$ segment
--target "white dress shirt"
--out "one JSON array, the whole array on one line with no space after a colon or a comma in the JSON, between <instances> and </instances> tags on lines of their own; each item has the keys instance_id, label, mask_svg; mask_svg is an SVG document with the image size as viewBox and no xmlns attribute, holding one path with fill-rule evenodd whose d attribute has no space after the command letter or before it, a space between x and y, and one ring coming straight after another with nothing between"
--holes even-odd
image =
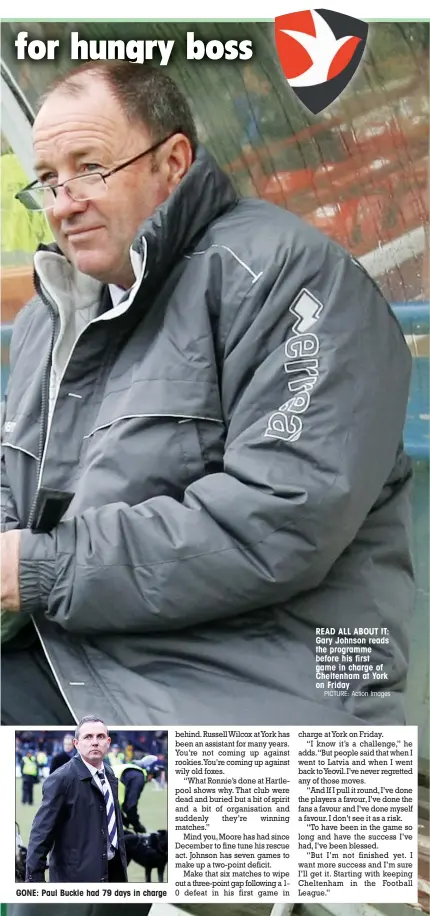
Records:
<instances>
[{"instance_id":1,"label":"white dress shirt","mask_svg":"<svg viewBox=\"0 0 430 916\"><path fill-rule=\"evenodd\" d=\"M125 295L131 291L118 286L113 284L109 284L109 291L112 302L113 309L118 305Z\"/></svg>"},{"instance_id":2,"label":"white dress shirt","mask_svg":"<svg viewBox=\"0 0 430 916\"><path fill-rule=\"evenodd\" d=\"M105 772L103 761L98 768L89 763L81 757L81 759L90 772L96 784L102 793L104 799L104 793L101 781L98 775L97 775L99 771ZM107 840L107 850L108 860L111 860L114 856L117 850L112 847L108 835ZM109 799L114 806L114 812L115 810L114 801L112 791L106 773L105 776L105 780L106 790L109 796Z\"/></svg>"}]
</instances>

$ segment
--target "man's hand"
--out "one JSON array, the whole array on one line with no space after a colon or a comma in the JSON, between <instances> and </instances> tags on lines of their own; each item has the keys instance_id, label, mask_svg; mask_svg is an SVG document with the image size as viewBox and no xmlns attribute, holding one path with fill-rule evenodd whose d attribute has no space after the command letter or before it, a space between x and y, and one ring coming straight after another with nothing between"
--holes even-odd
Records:
<instances>
[{"instance_id":1,"label":"man's hand","mask_svg":"<svg viewBox=\"0 0 430 916\"><path fill-rule=\"evenodd\" d=\"M0 534L1 564L1 606L2 610L11 611L20 611L19 580L20 530L12 530Z\"/></svg>"}]
</instances>

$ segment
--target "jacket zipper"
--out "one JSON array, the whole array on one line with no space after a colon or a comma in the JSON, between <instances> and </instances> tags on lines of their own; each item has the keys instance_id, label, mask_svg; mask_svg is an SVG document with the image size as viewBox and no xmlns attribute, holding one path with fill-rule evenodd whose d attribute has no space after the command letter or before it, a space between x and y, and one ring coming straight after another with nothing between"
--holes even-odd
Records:
<instances>
[{"instance_id":1,"label":"jacket zipper","mask_svg":"<svg viewBox=\"0 0 430 916\"><path fill-rule=\"evenodd\" d=\"M32 507L32 514L34 514L35 504L42 477L47 444L45 440L46 438L47 424L46 405L49 405L49 381L50 365L52 358L53 346L55 338L55 331L56 313L50 301L44 294L36 271L34 269L34 284L37 292L44 303L49 307L51 316L54 322L51 340L51 345L50 352L45 372L44 382L42 396L42 408L43 406L43 396L45 396L45 421L41 426L41 440L42 446L39 452L39 464L37 488ZM52 411L51 420L53 415L61 384L69 364L72 358L78 342L89 326L102 320L104 316L98 316L90 321L80 332L74 343L72 348L57 384L57 390L55 400ZM146 241L143 236L142 252L144 260L142 271L142 279L145 279L145 273L147 257L147 248ZM128 308L131 303L127 303L127 310ZM34 519L31 517L31 524Z\"/></svg>"},{"instance_id":2,"label":"jacket zipper","mask_svg":"<svg viewBox=\"0 0 430 916\"><path fill-rule=\"evenodd\" d=\"M33 270L33 282L37 293L48 309L51 321L51 335L49 351L43 375L41 403L41 419L38 452L38 479L35 493L26 528L31 528L34 518L37 497L40 485L42 463L48 422L49 400L49 383L53 349L55 340L56 324L56 313L50 301L43 291L37 273ZM33 615L31 615L32 621L60 693L75 722L78 723L78 717L70 704L59 680Z\"/></svg>"},{"instance_id":3,"label":"jacket zipper","mask_svg":"<svg viewBox=\"0 0 430 916\"><path fill-rule=\"evenodd\" d=\"M36 623L34 615L32 615L32 620L42 648L56 683L59 691L75 722L78 723L79 719L78 715L72 708L55 670L45 644L44 640Z\"/></svg>"},{"instance_id":4,"label":"jacket zipper","mask_svg":"<svg viewBox=\"0 0 430 916\"><path fill-rule=\"evenodd\" d=\"M49 351L44 370L42 384L41 409L41 418L38 451L38 477L36 489L30 511L27 528L31 528L33 523L37 499L40 483L41 470L48 422L49 396L49 383L56 328L56 314L51 302L45 295L43 291L36 271L34 269L33 274L33 280L36 291L39 296L48 309L51 321L51 334Z\"/></svg>"},{"instance_id":5,"label":"jacket zipper","mask_svg":"<svg viewBox=\"0 0 430 916\"><path fill-rule=\"evenodd\" d=\"M56 312L51 302L43 290L35 268L33 274L33 281L35 289L40 298L48 308L51 320L51 336L49 352L44 372L42 386L41 421L38 455L38 477L36 490L29 516L27 529L33 524L36 504L39 489L41 483L48 426L49 396L49 384L53 350L55 341L56 323ZM53 665L47 649L33 614L31 618L47 660L49 664L60 693L77 724L79 718L70 704ZM86 329L84 329L76 340L63 371L63 377L76 346L77 342ZM146 240L142 252L144 259L144 266L142 272L144 276L147 256Z\"/></svg>"},{"instance_id":6,"label":"jacket zipper","mask_svg":"<svg viewBox=\"0 0 430 916\"><path fill-rule=\"evenodd\" d=\"M45 295L37 273L34 268L33 273L33 281L35 289L40 298L48 308L51 320L51 336L49 352L44 372L42 386L41 421L38 456L38 477L36 490L30 512L27 528L30 528L33 523L38 492L41 484L48 426L49 398L49 384L53 350L55 341L56 323L56 312L49 298ZM53 665L45 644L35 620L34 614L30 616L59 690L76 723L78 722L78 717L70 704ZM79 339L86 329L85 327L77 338L68 359L58 384L57 395L61 382ZM144 263L142 271L143 278L146 270L147 251L146 240L143 239L142 253L144 258ZM100 319L93 319L90 324Z\"/></svg>"}]
</instances>

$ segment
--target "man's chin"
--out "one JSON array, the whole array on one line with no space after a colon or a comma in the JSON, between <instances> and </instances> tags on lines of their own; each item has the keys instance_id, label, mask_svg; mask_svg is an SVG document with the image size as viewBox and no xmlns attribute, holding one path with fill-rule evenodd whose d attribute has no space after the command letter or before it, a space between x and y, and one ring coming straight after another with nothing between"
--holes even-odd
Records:
<instances>
[{"instance_id":1,"label":"man's chin","mask_svg":"<svg viewBox=\"0 0 430 916\"><path fill-rule=\"evenodd\" d=\"M101 282L108 282L106 278L109 276L109 269L106 260L105 253L83 249L78 251L74 250L70 251L69 256L70 260L79 272Z\"/></svg>"},{"instance_id":2,"label":"man's chin","mask_svg":"<svg viewBox=\"0 0 430 916\"><path fill-rule=\"evenodd\" d=\"M103 758L103 754L99 752L89 752L86 757L87 760L95 764L97 761L101 761Z\"/></svg>"}]
</instances>

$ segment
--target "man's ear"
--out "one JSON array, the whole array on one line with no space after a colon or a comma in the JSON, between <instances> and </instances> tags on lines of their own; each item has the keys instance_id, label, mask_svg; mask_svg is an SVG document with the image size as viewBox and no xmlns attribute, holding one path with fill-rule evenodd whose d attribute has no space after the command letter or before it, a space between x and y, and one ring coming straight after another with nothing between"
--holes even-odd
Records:
<instances>
[{"instance_id":1,"label":"man's ear","mask_svg":"<svg viewBox=\"0 0 430 916\"><path fill-rule=\"evenodd\" d=\"M173 136L166 144L166 150L163 164L170 194L174 190L191 166L193 159L193 153L190 141L184 134L178 133Z\"/></svg>"}]
</instances>

